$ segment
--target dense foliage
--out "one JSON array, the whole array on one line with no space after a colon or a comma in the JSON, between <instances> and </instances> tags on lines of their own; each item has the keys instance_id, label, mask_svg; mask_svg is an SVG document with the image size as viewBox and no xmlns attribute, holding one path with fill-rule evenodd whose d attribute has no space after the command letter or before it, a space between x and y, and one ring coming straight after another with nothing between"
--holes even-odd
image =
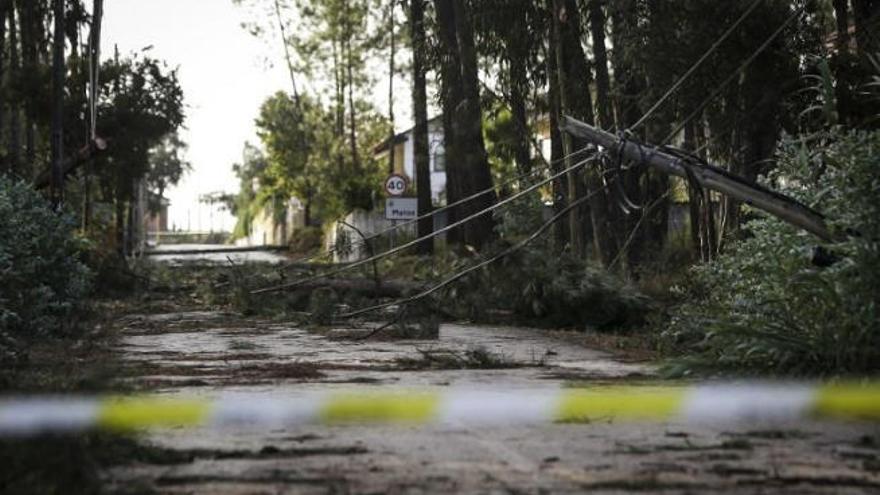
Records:
<instances>
[{"instance_id":1,"label":"dense foliage","mask_svg":"<svg viewBox=\"0 0 880 495\"><path fill-rule=\"evenodd\" d=\"M715 262L695 269L695 283L686 292L689 302L678 310L666 334L670 341L697 356L676 370L689 372L704 366L746 372L773 372L803 375L860 373L880 371L880 166L880 132L826 132L808 139L787 141L780 147L778 168L768 179L779 188L824 212L842 240L819 248L817 239L773 218L756 218L746 225L750 237L738 243Z\"/></svg>"},{"instance_id":2,"label":"dense foliage","mask_svg":"<svg viewBox=\"0 0 880 495\"><path fill-rule=\"evenodd\" d=\"M440 298L443 307L448 308L459 316L481 321L492 321L498 315L511 315L515 322L534 326L606 331L611 330L630 331L642 325L653 308L652 301L631 284L592 263L580 259L568 252L550 255L552 242L546 238L538 238L526 247L468 276L461 282L450 287ZM520 241L546 222L541 213L544 208L534 197L514 202L512 207L495 216L500 240L485 255L489 258L494 250L503 250ZM482 256L459 257L447 262L449 271L456 272L482 261Z\"/></svg>"},{"instance_id":3,"label":"dense foliage","mask_svg":"<svg viewBox=\"0 0 880 495\"><path fill-rule=\"evenodd\" d=\"M74 235L72 218L54 213L47 202L26 183L0 177L0 249L0 337L6 336L0 343L1 348L9 344L3 340L20 336L56 335L68 329L69 319L79 307L90 286L90 272L79 259L85 244Z\"/></svg>"}]
</instances>

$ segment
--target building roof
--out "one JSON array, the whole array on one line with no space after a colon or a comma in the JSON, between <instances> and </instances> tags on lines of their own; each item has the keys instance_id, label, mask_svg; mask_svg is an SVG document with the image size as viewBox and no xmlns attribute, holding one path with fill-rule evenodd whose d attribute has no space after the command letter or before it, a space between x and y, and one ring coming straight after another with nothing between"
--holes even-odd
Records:
<instances>
[{"instance_id":1,"label":"building roof","mask_svg":"<svg viewBox=\"0 0 880 495\"><path fill-rule=\"evenodd\" d=\"M410 135L413 131L415 127L412 127L394 136L392 144L392 138L387 138L373 148L373 153L378 155L388 150L390 146L400 144L408 141ZM442 114L428 119L429 126L442 118Z\"/></svg>"}]
</instances>

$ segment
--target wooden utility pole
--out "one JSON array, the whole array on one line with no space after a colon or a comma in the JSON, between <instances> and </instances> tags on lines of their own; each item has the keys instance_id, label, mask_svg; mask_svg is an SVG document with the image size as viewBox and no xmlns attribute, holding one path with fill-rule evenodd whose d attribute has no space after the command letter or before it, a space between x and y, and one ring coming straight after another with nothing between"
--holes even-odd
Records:
<instances>
[{"instance_id":1,"label":"wooden utility pole","mask_svg":"<svg viewBox=\"0 0 880 495\"><path fill-rule=\"evenodd\" d=\"M63 202L63 122L65 74L65 0L54 0L54 29L53 52L53 71L51 153L52 166L51 183L51 198L54 209L59 210Z\"/></svg>"},{"instance_id":2,"label":"wooden utility pole","mask_svg":"<svg viewBox=\"0 0 880 495\"><path fill-rule=\"evenodd\" d=\"M567 133L609 150L619 149L622 145L623 158L636 162L643 162L648 166L666 174L694 180L703 188L716 191L767 212L793 225L812 233L825 241L834 241L835 237L826 225L823 215L794 199L732 174L721 168L709 165L693 166L683 164L681 160L656 148L631 141L622 142L614 135L584 123L569 116L564 116L561 128Z\"/></svg>"}]
</instances>

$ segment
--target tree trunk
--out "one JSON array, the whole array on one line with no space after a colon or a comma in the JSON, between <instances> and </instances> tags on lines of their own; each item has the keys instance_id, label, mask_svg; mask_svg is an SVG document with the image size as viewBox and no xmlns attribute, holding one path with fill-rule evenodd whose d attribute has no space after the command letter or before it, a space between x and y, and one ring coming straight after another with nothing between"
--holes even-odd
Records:
<instances>
[{"instance_id":1,"label":"tree trunk","mask_svg":"<svg viewBox=\"0 0 880 495\"><path fill-rule=\"evenodd\" d=\"M612 52L612 63L614 71L613 89L615 110L619 129L631 128L641 117L641 98L647 84L639 66L630 54L639 52L641 45L641 34L638 24L638 10L635 0L617 0L609 5L612 22L612 39L615 48ZM628 268L632 269L641 262L643 239L640 232L636 232L642 212L634 211L622 220L625 235L621 249L625 249ZM632 202L645 203L641 180L642 169L636 164L630 163L629 169L621 172L623 189ZM635 129L637 136L645 137Z\"/></svg>"},{"instance_id":2,"label":"tree trunk","mask_svg":"<svg viewBox=\"0 0 880 495\"><path fill-rule=\"evenodd\" d=\"M311 214L313 198L313 194L311 190L311 187L307 185L307 190L309 191L306 195L303 206L303 216L304 226L308 227L312 225L312 216Z\"/></svg>"},{"instance_id":3,"label":"tree trunk","mask_svg":"<svg viewBox=\"0 0 880 495\"><path fill-rule=\"evenodd\" d=\"M0 0L0 136L2 136L4 127L6 122L6 89L9 86L5 83L6 73L5 61L6 47L6 25L9 9L11 5L11 0ZM7 157L3 160L5 167L4 173L11 174L12 170L11 164Z\"/></svg>"},{"instance_id":4,"label":"tree trunk","mask_svg":"<svg viewBox=\"0 0 880 495\"><path fill-rule=\"evenodd\" d=\"M472 22L464 0L453 0L454 21L460 55L462 91L463 99L457 111L457 124L458 137L463 152L462 157L466 173L463 178L465 197L492 188L493 184L482 132L482 115L480 101L477 54L475 46ZM487 214L473 220L465 226L465 242L475 248L483 248L496 238L494 227L494 220L491 214ZM492 206L497 199L493 191L480 196L467 204L464 210L469 214L473 214Z\"/></svg>"},{"instance_id":5,"label":"tree trunk","mask_svg":"<svg viewBox=\"0 0 880 495\"><path fill-rule=\"evenodd\" d=\"M119 191L117 190L115 201L115 226L116 248L119 256L124 259L126 255L125 214L126 210L125 203L122 199Z\"/></svg>"},{"instance_id":6,"label":"tree trunk","mask_svg":"<svg viewBox=\"0 0 880 495\"><path fill-rule=\"evenodd\" d=\"M701 206L702 191L700 187L692 181L688 180L687 185L689 213L691 249L692 253L702 253L701 230L702 223L700 214ZM685 128L685 134L684 149L689 152L693 152L696 148L696 139L694 125L691 121Z\"/></svg>"},{"instance_id":7,"label":"tree trunk","mask_svg":"<svg viewBox=\"0 0 880 495\"><path fill-rule=\"evenodd\" d=\"M21 49L23 60L23 72L21 80L26 87L38 87L37 60L38 55L35 25L37 21L35 14L35 2L31 0L20 0L20 15L19 19L21 39ZM28 93L24 95L25 133L25 160L31 174L36 164L35 113L35 105L34 96Z\"/></svg>"},{"instance_id":8,"label":"tree trunk","mask_svg":"<svg viewBox=\"0 0 880 495\"><path fill-rule=\"evenodd\" d=\"M410 0L410 25L413 56L412 60L413 80L413 110L415 122L414 135L414 153L418 210L420 216L425 215L432 210L432 199L430 179L430 160L428 118L427 113L426 68L427 43L424 22L424 0ZM433 231L433 218L429 217L418 221L418 237L424 237L430 235ZM421 255L432 255L434 250L434 239L427 239L417 245L416 252Z\"/></svg>"},{"instance_id":9,"label":"tree trunk","mask_svg":"<svg viewBox=\"0 0 880 495\"><path fill-rule=\"evenodd\" d=\"M598 125L607 131L614 127L612 103L610 97L610 81L607 52L605 45L605 38L606 18L603 8L603 0L590 0L590 26L593 45L594 65L596 69L596 102L598 121Z\"/></svg>"},{"instance_id":10,"label":"tree trunk","mask_svg":"<svg viewBox=\"0 0 880 495\"><path fill-rule=\"evenodd\" d=\"M274 0L274 8L284 50L285 54L285 59L289 74L294 101L299 109L300 104L300 100L296 82L294 65L289 45L287 34L287 29L284 23L279 0Z\"/></svg>"},{"instance_id":11,"label":"tree trunk","mask_svg":"<svg viewBox=\"0 0 880 495\"><path fill-rule=\"evenodd\" d=\"M526 91L528 84L526 68L523 61L514 54L509 62L510 98L511 113L515 129L514 157L518 174L522 176L530 174L532 170L532 163L529 144L532 139L532 133L530 132L526 104ZM523 187L528 182L526 177L522 181Z\"/></svg>"},{"instance_id":12,"label":"tree trunk","mask_svg":"<svg viewBox=\"0 0 880 495\"><path fill-rule=\"evenodd\" d=\"M447 194L447 204L455 203L464 197L461 182L466 171L463 167L461 147L456 135L456 111L463 100L460 65L460 59L451 0L434 0L437 20L436 25L438 42L441 50L439 75L440 97L444 134L444 147L446 156ZM465 242L464 227L458 227L447 232L447 241L451 244L461 244ZM465 217L462 205L448 209L448 222L452 224Z\"/></svg>"},{"instance_id":13,"label":"tree trunk","mask_svg":"<svg viewBox=\"0 0 880 495\"><path fill-rule=\"evenodd\" d=\"M354 85L353 70L354 58L351 41L354 35L352 27L350 23L350 12L348 0L344 0L345 30L346 35L344 40L346 72L347 83L348 89L350 137L350 145L352 164L352 171L356 174L360 173L361 166L358 148L356 124L357 118L357 114L354 96Z\"/></svg>"},{"instance_id":14,"label":"tree trunk","mask_svg":"<svg viewBox=\"0 0 880 495\"><path fill-rule=\"evenodd\" d=\"M345 96L344 79L342 75L341 53L340 55L341 48L337 47L339 43L335 38L332 42L332 52L334 72L335 94L335 134L338 138L344 134L345 122L344 116L345 112Z\"/></svg>"},{"instance_id":15,"label":"tree trunk","mask_svg":"<svg viewBox=\"0 0 880 495\"><path fill-rule=\"evenodd\" d=\"M103 16L103 0L94 0L92 12L92 23L89 35L89 63L90 79L89 95L90 113L90 137L93 142L97 137L97 106L99 97L101 56L101 35ZM83 183L82 228L83 232L87 232L90 226L92 209L91 204L91 178L94 159L90 159L84 168Z\"/></svg>"},{"instance_id":16,"label":"tree trunk","mask_svg":"<svg viewBox=\"0 0 880 495\"><path fill-rule=\"evenodd\" d=\"M357 113L354 99L353 58L350 40L346 41L347 49L347 78L349 107L350 127L350 143L353 169L355 173L360 173L360 160L358 148L356 124L357 118Z\"/></svg>"},{"instance_id":17,"label":"tree trunk","mask_svg":"<svg viewBox=\"0 0 880 495\"><path fill-rule=\"evenodd\" d=\"M593 122L592 100L590 90L591 76L581 42L581 17L575 0L554 0L554 22L558 28L557 63L560 91L560 104L563 112L571 115L585 122ZM589 210L594 248L597 259L604 264L608 264L616 256L617 248L613 238L614 226L609 214L607 198L602 181L595 167L588 167L586 174L575 172L569 175L569 200L574 201L590 193ZM575 209L570 218L570 229L573 251L580 257L586 256L585 215L583 209ZM581 147L581 143L575 143L571 141L565 152L567 156ZM583 186L583 176L586 176L586 192ZM568 163L574 163L574 159L570 159Z\"/></svg>"},{"instance_id":18,"label":"tree trunk","mask_svg":"<svg viewBox=\"0 0 880 495\"><path fill-rule=\"evenodd\" d=\"M559 81L557 74L556 54L557 46L555 23L550 27L548 35L549 45L546 55L548 80L549 118L551 149L551 169L554 175L562 171L565 167L562 159L564 155L563 139L564 137L559 128L560 105L559 98ZM566 178L562 176L552 184L553 192L554 213L559 214L566 208L567 186ZM568 222L554 222L554 247L557 252L563 252L569 240ZM552 4L550 11L552 16Z\"/></svg>"},{"instance_id":19,"label":"tree trunk","mask_svg":"<svg viewBox=\"0 0 880 495\"><path fill-rule=\"evenodd\" d=\"M395 2L398 0L389 0L389 26L390 46L389 69L389 120L390 124L389 147L389 161L388 159L389 174L394 172L395 155L394 150L395 126L394 103L394 86L395 64L395 34L396 25L394 20L395 10Z\"/></svg>"},{"instance_id":20,"label":"tree trunk","mask_svg":"<svg viewBox=\"0 0 880 495\"><path fill-rule=\"evenodd\" d=\"M21 162L21 125L20 120L21 110L17 103L10 102L10 116L8 149L9 159L9 167L10 173L14 174L19 173ZM15 8L13 7L8 10L9 18L9 52L10 64L9 75L6 81L9 83L20 80L21 72L19 58L19 47L17 33L17 28L15 14ZM16 98L18 102L22 98Z\"/></svg>"},{"instance_id":21,"label":"tree trunk","mask_svg":"<svg viewBox=\"0 0 880 495\"><path fill-rule=\"evenodd\" d=\"M65 0L54 0L54 23L52 95L52 114L51 147L52 172L51 195L53 206L56 211L60 210L64 197L63 156L64 136L63 120L64 108L64 92L66 77L65 50Z\"/></svg>"},{"instance_id":22,"label":"tree trunk","mask_svg":"<svg viewBox=\"0 0 880 495\"><path fill-rule=\"evenodd\" d=\"M836 31L835 46L836 52L832 58L832 66L837 82L834 87L835 97L837 101L837 111L840 123L845 125L850 122L851 112L850 82L851 78L852 62L850 51L849 21L848 0L832 0L834 10Z\"/></svg>"},{"instance_id":23,"label":"tree trunk","mask_svg":"<svg viewBox=\"0 0 880 495\"><path fill-rule=\"evenodd\" d=\"M575 55L566 53L566 43L570 51L572 45L563 34L562 17L567 17L563 0L553 0L553 7L551 11L553 28L556 41L555 51L556 67L559 91L559 108L558 117L565 113L576 114L569 99L572 95L568 84L569 68L566 61ZM580 259L586 257L586 242L584 230L583 208L574 208L569 215L569 245L573 254ZM583 195L582 188L577 187L582 183L582 175L577 171L567 173L567 204L576 201ZM572 154L574 146L572 137L566 134L562 136L562 144L565 168L570 168L573 164ZM592 117L588 111L589 118L582 113L576 117L592 123ZM581 48L578 41L577 49Z\"/></svg>"},{"instance_id":24,"label":"tree trunk","mask_svg":"<svg viewBox=\"0 0 880 495\"><path fill-rule=\"evenodd\" d=\"M852 0L852 4L855 24L855 35L857 46L857 52L860 59L864 59L868 54L876 54L880 48L880 42L877 38L880 34L876 28L877 16L880 15L880 0Z\"/></svg>"}]
</instances>

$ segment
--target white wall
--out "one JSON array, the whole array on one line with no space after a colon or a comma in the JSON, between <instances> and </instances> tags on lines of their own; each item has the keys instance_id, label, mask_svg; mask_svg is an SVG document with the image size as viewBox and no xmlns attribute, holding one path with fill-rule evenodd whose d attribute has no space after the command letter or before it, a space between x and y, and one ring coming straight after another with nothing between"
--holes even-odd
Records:
<instances>
[{"instance_id":1,"label":"white wall","mask_svg":"<svg viewBox=\"0 0 880 495\"><path fill-rule=\"evenodd\" d=\"M442 126L439 120L430 123L429 128L429 134L430 170L431 193L432 199L435 205L440 203L441 197L446 188L446 171L436 171L434 156L433 152L435 143L443 141L443 135ZM413 131L411 130L406 133L407 139L404 144L404 172L411 180L415 181L414 148Z\"/></svg>"}]
</instances>

